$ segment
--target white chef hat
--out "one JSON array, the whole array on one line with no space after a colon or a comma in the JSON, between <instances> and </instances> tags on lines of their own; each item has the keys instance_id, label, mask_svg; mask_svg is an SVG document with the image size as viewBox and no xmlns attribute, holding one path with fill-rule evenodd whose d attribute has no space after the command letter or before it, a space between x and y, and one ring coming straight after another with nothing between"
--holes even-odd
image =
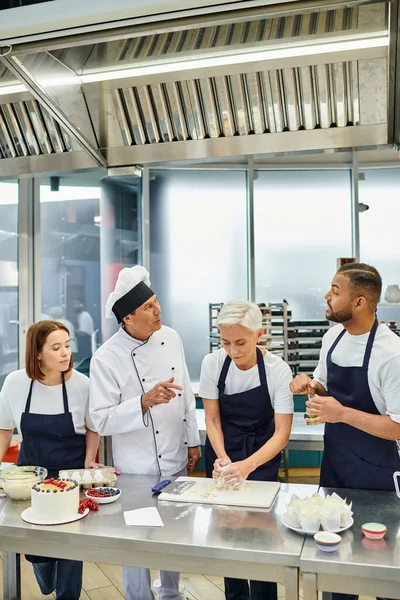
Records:
<instances>
[{"instance_id":1,"label":"white chef hat","mask_svg":"<svg viewBox=\"0 0 400 600\"><path fill-rule=\"evenodd\" d=\"M114 290L108 297L105 308L106 312L106 318L116 317L120 324L125 316L129 315L155 294L150 287L149 273L143 266L137 265L130 268L123 268L120 272Z\"/></svg>"}]
</instances>

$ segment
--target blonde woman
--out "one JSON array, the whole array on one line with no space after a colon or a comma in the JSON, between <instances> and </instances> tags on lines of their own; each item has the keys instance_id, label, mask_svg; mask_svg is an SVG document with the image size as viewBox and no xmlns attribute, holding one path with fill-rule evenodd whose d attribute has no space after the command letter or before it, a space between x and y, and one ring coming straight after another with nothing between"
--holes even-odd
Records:
<instances>
[{"instance_id":1,"label":"blonde woman","mask_svg":"<svg viewBox=\"0 0 400 600\"><path fill-rule=\"evenodd\" d=\"M231 301L223 305L216 322L221 336L222 348L204 358L201 371L199 395L203 400L205 410L207 435L205 450L206 472L208 477L220 475L222 466L226 484L235 486L245 480L277 481L282 449L286 446L290 435L293 411L293 397L289 388L292 378L290 367L279 357L256 346L263 336L262 315L257 305L244 301ZM277 600L277 583L251 581L249 586L247 581L229 578L225 578L225 595L228 600Z\"/></svg>"}]
</instances>

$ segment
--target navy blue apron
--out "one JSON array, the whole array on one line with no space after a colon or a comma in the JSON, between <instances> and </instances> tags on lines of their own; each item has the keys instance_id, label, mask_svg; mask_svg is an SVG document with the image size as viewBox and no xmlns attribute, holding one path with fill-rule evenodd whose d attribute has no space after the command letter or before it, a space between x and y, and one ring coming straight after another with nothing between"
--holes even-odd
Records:
<instances>
[{"instance_id":1,"label":"navy blue apron","mask_svg":"<svg viewBox=\"0 0 400 600\"><path fill-rule=\"evenodd\" d=\"M218 382L220 414L225 450L232 462L244 460L260 449L274 434L275 430L274 411L272 406L267 384L264 360L261 350L257 348L257 362L260 381L260 386L244 392L229 395L225 394L225 383L231 360L230 356L226 357ZM259 467L249 475L248 480L271 481L277 481L281 457L279 452L274 458ZM207 477L211 477L214 463L217 457L207 436L205 446L205 461Z\"/></svg>"},{"instance_id":2,"label":"navy blue apron","mask_svg":"<svg viewBox=\"0 0 400 600\"><path fill-rule=\"evenodd\" d=\"M320 485L326 487L394 491L393 473L400 469L400 460L397 448L396 442L380 438L343 423L325 423L324 451L321 469ZM368 366L378 324L376 319L368 338L362 367L341 367L332 362L332 353L346 332L345 328L337 338L330 349L327 356L327 382L328 394L345 406L371 414L379 415L371 394L368 381Z\"/></svg>"},{"instance_id":3,"label":"navy blue apron","mask_svg":"<svg viewBox=\"0 0 400 600\"><path fill-rule=\"evenodd\" d=\"M31 465L45 467L48 471L48 477L58 477L59 470L80 469L84 467L86 451L86 436L82 434L76 434L73 421L72 415L69 411L68 398L65 382L64 372L62 375L62 389L64 413L51 415L30 413L33 384L35 380L31 382L24 413L22 413L20 428L23 439L21 445L18 464L22 466ZM42 557L26 556L30 562L45 562L51 560L57 560Z\"/></svg>"}]
</instances>

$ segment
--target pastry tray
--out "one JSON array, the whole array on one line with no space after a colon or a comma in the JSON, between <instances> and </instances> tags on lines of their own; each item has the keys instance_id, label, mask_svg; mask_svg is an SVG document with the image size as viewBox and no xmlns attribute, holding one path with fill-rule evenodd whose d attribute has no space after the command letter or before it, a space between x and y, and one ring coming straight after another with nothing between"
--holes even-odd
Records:
<instances>
[{"instance_id":1,"label":"pastry tray","mask_svg":"<svg viewBox=\"0 0 400 600\"><path fill-rule=\"evenodd\" d=\"M61 469L59 472L59 476L61 479L61 473L68 473L68 478L72 478L72 474L78 472L83 479L84 473L88 471L92 477L92 481L87 482L83 482L82 480L78 482L80 486L85 489L89 489L95 487L114 487L117 479L115 472L113 467L104 467L106 468L88 469ZM94 480L94 474L100 472L101 472L103 476L103 480L99 481Z\"/></svg>"}]
</instances>

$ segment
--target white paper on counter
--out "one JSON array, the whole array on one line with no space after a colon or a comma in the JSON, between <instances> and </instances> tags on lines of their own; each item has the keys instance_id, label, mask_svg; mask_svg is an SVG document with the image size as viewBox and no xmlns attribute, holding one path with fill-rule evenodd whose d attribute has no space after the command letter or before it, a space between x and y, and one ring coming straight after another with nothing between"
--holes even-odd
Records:
<instances>
[{"instance_id":1,"label":"white paper on counter","mask_svg":"<svg viewBox=\"0 0 400 600\"><path fill-rule=\"evenodd\" d=\"M146 508L138 509L124 512L124 517L126 525L133 526L163 527L164 525L158 510L156 507L148 507Z\"/></svg>"}]
</instances>

